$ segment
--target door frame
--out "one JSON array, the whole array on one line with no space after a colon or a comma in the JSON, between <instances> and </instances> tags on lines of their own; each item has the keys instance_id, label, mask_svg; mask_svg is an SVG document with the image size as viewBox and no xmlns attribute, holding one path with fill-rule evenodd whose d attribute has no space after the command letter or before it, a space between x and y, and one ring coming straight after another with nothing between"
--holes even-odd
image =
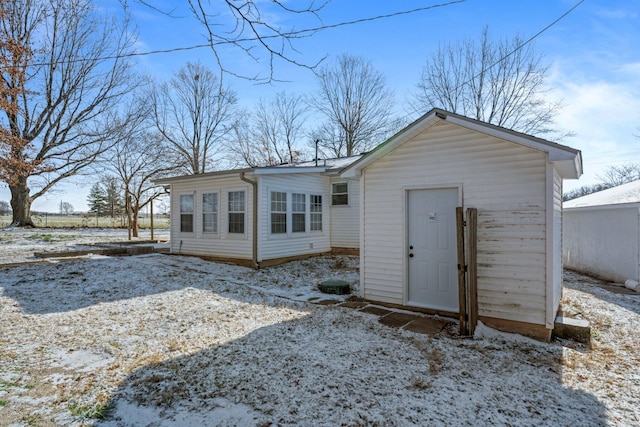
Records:
<instances>
[{"instance_id":1,"label":"door frame","mask_svg":"<svg viewBox=\"0 0 640 427\"><path fill-rule=\"evenodd\" d=\"M403 186L403 201L402 205L403 213L403 248L403 265L402 270L404 273L403 298L403 305L408 306L409 292L409 262L408 264L409 254L409 211L408 207L409 201L409 192L417 190L455 189L457 189L458 195L458 206L463 207L463 184L460 182L454 182L450 183L443 183L428 185L419 185ZM410 305L415 307L426 308L418 305ZM455 220L455 210L453 213L453 217ZM456 282L454 286L458 286Z\"/></svg>"}]
</instances>

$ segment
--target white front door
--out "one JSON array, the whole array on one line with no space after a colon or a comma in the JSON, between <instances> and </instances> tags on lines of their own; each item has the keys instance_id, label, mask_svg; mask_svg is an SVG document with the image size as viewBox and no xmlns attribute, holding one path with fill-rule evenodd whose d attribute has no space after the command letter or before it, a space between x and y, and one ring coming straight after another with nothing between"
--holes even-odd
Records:
<instances>
[{"instance_id":1,"label":"white front door","mask_svg":"<svg viewBox=\"0 0 640 427\"><path fill-rule=\"evenodd\" d=\"M440 188L438 189L412 190L408 192L407 206L408 218L408 226L407 235L409 260L408 261L408 304L433 309L459 313L457 273L456 217L455 211L458 204L458 188Z\"/></svg>"}]
</instances>

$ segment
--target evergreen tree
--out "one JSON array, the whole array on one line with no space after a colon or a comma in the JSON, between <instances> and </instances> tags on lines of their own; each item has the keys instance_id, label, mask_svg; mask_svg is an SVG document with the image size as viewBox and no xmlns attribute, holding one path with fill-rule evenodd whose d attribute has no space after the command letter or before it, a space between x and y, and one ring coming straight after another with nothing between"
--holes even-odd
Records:
<instances>
[{"instance_id":1,"label":"evergreen tree","mask_svg":"<svg viewBox=\"0 0 640 427\"><path fill-rule=\"evenodd\" d=\"M87 198L90 213L96 213L99 217L107 213L107 209L106 194L100 183L96 182L91 188L90 192Z\"/></svg>"},{"instance_id":2,"label":"evergreen tree","mask_svg":"<svg viewBox=\"0 0 640 427\"><path fill-rule=\"evenodd\" d=\"M104 191L106 210L106 214L113 218L123 213L124 207L123 197L119 185L118 179L113 176L108 176L104 178L105 182Z\"/></svg>"}]
</instances>

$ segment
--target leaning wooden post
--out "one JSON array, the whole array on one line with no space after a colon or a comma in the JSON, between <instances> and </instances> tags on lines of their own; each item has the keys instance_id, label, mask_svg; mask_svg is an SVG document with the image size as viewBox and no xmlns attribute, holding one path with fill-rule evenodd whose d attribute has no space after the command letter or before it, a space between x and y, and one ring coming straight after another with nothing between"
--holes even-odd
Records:
<instances>
[{"instance_id":1,"label":"leaning wooden post","mask_svg":"<svg viewBox=\"0 0 640 427\"><path fill-rule=\"evenodd\" d=\"M154 240L154 222L153 215L153 199L151 199L150 204L150 226L151 234L150 239L153 240Z\"/></svg>"},{"instance_id":2,"label":"leaning wooden post","mask_svg":"<svg viewBox=\"0 0 640 427\"><path fill-rule=\"evenodd\" d=\"M477 219L478 213L476 208L469 208L467 211L467 258L468 266L467 273L468 293L469 335L473 335L477 326L478 316L477 283Z\"/></svg>"},{"instance_id":3,"label":"leaning wooden post","mask_svg":"<svg viewBox=\"0 0 640 427\"><path fill-rule=\"evenodd\" d=\"M456 214L457 246L458 272L459 313L460 335L465 336L469 335L467 306L467 298L465 282L465 273L466 267L465 260L464 237L464 212L462 207L456 207Z\"/></svg>"}]
</instances>

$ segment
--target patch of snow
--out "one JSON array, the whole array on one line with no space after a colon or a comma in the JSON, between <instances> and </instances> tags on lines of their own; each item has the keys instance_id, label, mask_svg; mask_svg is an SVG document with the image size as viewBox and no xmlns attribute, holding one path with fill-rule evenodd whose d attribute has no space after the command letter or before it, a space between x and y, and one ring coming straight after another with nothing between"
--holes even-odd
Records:
<instances>
[{"instance_id":1,"label":"patch of snow","mask_svg":"<svg viewBox=\"0 0 640 427\"><path fill-rule=\"evenodd\" d=\"M97 369L105 367L112 363L113 363L113 358L98 349L82 349L61 351L59 351L53 354L50 366L55 367L61 367L67 370L74 370L78 372L91 372Z\"/></svg>"},{"instance_id":2,"label":"patch of snow","mask_svg":"<svg viewBox=\"0 0 640 427\"><path fill-rule=\"evenodd\" d=\"M500 331L489 327L485 325L480 321L478 321L474 335L474 338L479 339L498 340L504 342L521 343L529 345L535 345L540 343L540 342L528 337L519 334Z\"/></svg>"},{"instance_id":3,"label":"patch of snow","mask_svg":"<svg viewBox=\"0 0 640 427\"><path fill-rule=\"evenodd\" d=\"M640 298L636 295L618 295L599 288L592 279L567 271L562 309L590 320L594 332L592 350L571 342L540 343L517 335L498 332L479 323L474 339L444 335L430 336L384 326L375 315L341 307L310 304L304 298L341 299L337 296L317 293L313 284L326 279L344 279L358 288L357 258L350 257L319 257L259 270L205 261L197 258L151 254L141 256L0 268L0 388L7 405L0 409L0 425L22 425L25 416L37 414L41 423L66 426L299 425L513 425L636 425L640 424L638 353L640 346ZM105 420L91 418L112 406ZM19 242L6 246L9 254Z\"/></svg>"},{"instance_id":4,"label":"patch of snow","mask_svg":"<svg viewBox=\"0 0 640 427\"><path fill-rule=\"evenodd\" d=\"M615 205L636 203L640 203L640 180L637 180L594 193L590 194L567 201L562 204L565 209L609 205Z\"/></svg>"}]
</instances>

